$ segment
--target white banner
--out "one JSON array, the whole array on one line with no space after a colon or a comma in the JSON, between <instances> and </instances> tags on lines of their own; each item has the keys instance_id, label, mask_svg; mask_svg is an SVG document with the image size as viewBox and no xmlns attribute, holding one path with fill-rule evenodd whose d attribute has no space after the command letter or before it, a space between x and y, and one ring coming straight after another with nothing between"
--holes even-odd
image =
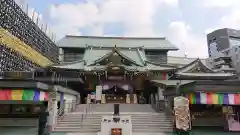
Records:
<instances>
[{"instance_id":1,"label":"white banner","mask_svg":"<svg viewBox=\"0 0 240 135\"><path fill-rule=\"evenodd\" d=\"M100 85L96 86L96 100L101 100L102 96L102 88L104 88Z\"/></svg>"}]
</instances>

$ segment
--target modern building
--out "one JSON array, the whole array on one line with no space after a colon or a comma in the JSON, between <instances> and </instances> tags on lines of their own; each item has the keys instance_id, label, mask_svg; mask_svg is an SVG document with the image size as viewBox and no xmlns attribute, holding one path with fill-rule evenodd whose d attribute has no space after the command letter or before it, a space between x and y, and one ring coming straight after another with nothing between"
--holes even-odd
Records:
<instances>
[{"instance_id":1,"label":"modern building","mask_svg":"<svg viewBox=\"0 0 240 135\"><path fill-rule=\"evenodd\" d=\"M226 28L223 29L219 29L212 32L207 35L208 50L210 59L210 63L213 63L213 68L224 71L233 72L235 68L235 71L240 72L240 59L239 55L240 49L240 30L237 30ZM226 60L227 63L221 63Z\"/></svg>"},{"instance_id":2,"label":"modern building","mask_svg":"<svg viewBox=\"0 0 240 135\"><path fill-rule=\"evenodd\" d=\"M1 17L0 26L0 34L1 38L0 45L0 71L29 71L37 69L41 69L54 63L58 63L58 48L54 42L45 34L41 28L33 22L31 18L29 18L27 14L16 4L14 0L4 0L0 2L0 19Z\"/></svg>"}]
</instances>

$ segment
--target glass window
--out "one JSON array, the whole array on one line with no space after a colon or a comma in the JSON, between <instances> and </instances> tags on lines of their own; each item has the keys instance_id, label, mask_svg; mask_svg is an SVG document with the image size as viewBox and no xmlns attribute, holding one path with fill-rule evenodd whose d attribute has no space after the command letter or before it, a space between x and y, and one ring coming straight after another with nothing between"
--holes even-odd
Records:
<instances>
[{"instance_id":1,"label":"glass window","mask_svg":"<svg viewBox=\"0 0 240 135\"><path fill-rule=\"evenodd\" d=\"M240 39L238 38L230 38L229 43L230 41L230 46L232 47L236 46L240 46Z\"/></svg>"}]
</instances>

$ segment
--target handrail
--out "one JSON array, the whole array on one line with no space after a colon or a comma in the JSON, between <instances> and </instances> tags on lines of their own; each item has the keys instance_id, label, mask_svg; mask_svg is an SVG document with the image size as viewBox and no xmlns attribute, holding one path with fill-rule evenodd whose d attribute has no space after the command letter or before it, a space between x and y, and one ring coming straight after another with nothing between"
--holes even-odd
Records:
<instances>
[{"instance_id":1,"label":"handrail","mask_svg":"<svg viewBox=\"0 0 240 135\"><path fill-rule=\"evenodd\" d=\"M155 102L157 103L153 103L151 104L153 109L157 112L163 111L165 107L163 106L165 105L162 105L160 100L159 100L157 101Z\"/></svg>"},{"instance_id":2,"label":"handrail","mask_svg":"<svg viewBox=\"0 0 240 135\"><path fill-rule=\"evenodd\" d=\"M88 114L90 114L90 112L91 104L87 104L87 105L82 114L81 113L81 118L80 127L84 126L83 125L84 120L86 119Z\"/></svg>"}]
</instances>

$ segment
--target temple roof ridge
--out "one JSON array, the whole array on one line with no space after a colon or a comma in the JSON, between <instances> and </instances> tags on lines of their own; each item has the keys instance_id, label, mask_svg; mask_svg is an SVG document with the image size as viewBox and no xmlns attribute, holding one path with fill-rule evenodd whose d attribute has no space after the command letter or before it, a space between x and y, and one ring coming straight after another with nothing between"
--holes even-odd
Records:
<instances>
[{"instance_id":1,"label":"temple roof ridge","mask_svg":"<svg viewBox=\"0 0 240 135\"><path fill-rule=\"evenodd\" d=\"M60 66L74 64L84 62L85 62L83 59L82 60L78 60L67 62L61 62L63 63L51 65L52 66Z\"/></svg>"},{"instance_id":2,"label":"temple roof ridge","mask_svg":"<svg viewBox=\"0 0 240 135\"><path fill-rule=\"evenodd\" d=\"M141 46L129 47L124 47L115 45L111 46L97 45L92 45L86 44L86 47L89 48L111 48L115 47L123 49L131 49L129 50L134 49L140 49L144 47L145 46Z\"/></svg>"},{"instance_id":3,"label":"temple roof ridge","mask_svg":"<svg viewBox=\"0 0 240 135\"><path fill-rule=\"evenodd\" d=\"M85 48L88 46L93 46L110 47L114 47L114 46L116 43L119 48L134 48L143 47L144 49L165 50L178 50L178 48L170 42L167 38L163 37L158 37L160 38L154 37L111 37L107 37L87 36L73 36L67 35L69 36L66 36L57 41L58 48L59 47L64 47L73 48L71 47L78 48Z\"/></svg>"},{"instance_id":4,"label":"temple roof ridge","mask_svg":"<svg viewBox=\"0 0 240 135\"><path fill-rule=\"evenodd\" d=\"M176 66L174 65L165 64L152 62L152 61L147 60L144 62L158 66L167 67L176 68Z\"/></svg>"},{"instance_id":5,"label":"temple roof ridge","mask_svg":"<svg viewBox=\"0 0 240 135\"><path fill-rule=\"evenodd\" d=\"M153 40L158 39L166 40L166 37L127 37L123 36L125 37L121 36L84 36L70 35L66 35L65 37L80 38L95 38L110 39L145 39L143 40L150 39L148 40L155 39Z\"/></svg>"},{"instance_id":6,"label":"temple roof ridge","mask_svg":"<svg viewBox=\"0 0 240 135\"><path fill-rule=\"evenodd\" d=\"M202 65L200 66L202 66L208 70L208 73L217 73L217 72L213 70L203 63L200 58L197 58L197 59L182 67L176 69L179 71L183 70L193 65L198 63Z\"/></svg>"}]
</instances>

